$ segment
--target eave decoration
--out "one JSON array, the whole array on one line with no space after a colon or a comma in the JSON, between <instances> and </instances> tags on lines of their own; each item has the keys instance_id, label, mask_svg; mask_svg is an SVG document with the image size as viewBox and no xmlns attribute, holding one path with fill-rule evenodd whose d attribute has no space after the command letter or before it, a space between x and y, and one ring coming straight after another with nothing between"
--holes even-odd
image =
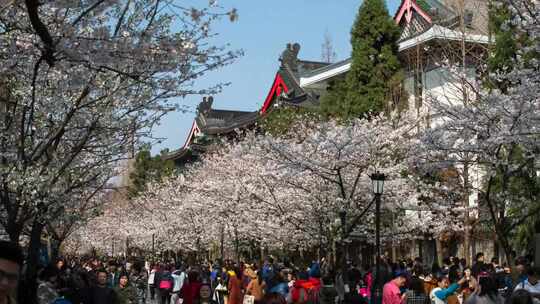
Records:
<instances>
[{"instance_id":1,"label":"eave decoration","mask_svg":"<svg viewBox=\"0 0 540 304\"><path fill-rule=\"evenodd\" d=\"M417 13L429 23L432 24L432 18L417 4L415 0L403 0L398 11L395 18L395 22L399 25L402 21L403 17L405 17L406 23L410 23L413 17L413 10Z\"/></svg>"}]
</instances>

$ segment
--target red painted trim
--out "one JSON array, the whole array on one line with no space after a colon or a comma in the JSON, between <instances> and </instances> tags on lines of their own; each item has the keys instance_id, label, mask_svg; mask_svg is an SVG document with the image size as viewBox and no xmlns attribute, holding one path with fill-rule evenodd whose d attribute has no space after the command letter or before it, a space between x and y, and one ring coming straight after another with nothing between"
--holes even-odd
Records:
<instances>
[{"instance_id":1,"label":"red painted trim","mask_svg":"<svg viewBox=\"0 0 540 304\"><path fill-rule=\"evenodd\" d=\"M195 120L194 119L192 126L192 127L184 145L183 148L187 148L191 142L192 138L198 134L199 132L200 134L200 130L197 125Z\"/></svg>"},{"instance_id":2,"label":"red painted trim","mask_svg":"<svg viewBox=\"0 0 540 304\"><path fill-rule=\"evenodd\" d=\"M277 73L271 88L260 111L261 114L265 114L268 109L271 105L273 98L280 95L282 91L283 88L286 94L289 90L279 73Z\"/></svg>"},{"instance_id":3,"label":"red painted trim","mask_svg":"<svg viewBox=\"0 0 540 304\"><path fill-rule=\"evenodd\" d=\"M413 9L428 22L431 24L432 22L432 18L422 9L420 7L416 2L415 0L403 0L394 19L395 19L396 24L400 24L402 20L403 16L405 16L407 23L410 23L412 19Z\"/></svg>"},{"instance_id":4,"label":"red painted trim","mask_svg":"<svg viewBox=\"0 0 540 304\"><path fill-rule=\"evenodd\" d=\"M431 16L424 11L414 0L410 0L413 6L417 12L419 14L428 22L431 24L432 23L432 19Z\"/></svg>"}]
</instances>

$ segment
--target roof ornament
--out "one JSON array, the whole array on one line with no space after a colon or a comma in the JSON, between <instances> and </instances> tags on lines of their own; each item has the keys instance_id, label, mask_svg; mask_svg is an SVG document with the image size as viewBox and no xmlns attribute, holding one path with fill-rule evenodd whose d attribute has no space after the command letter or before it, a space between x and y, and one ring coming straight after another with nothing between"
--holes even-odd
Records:
<instances>
[{"instance_id":1,"label":"roof ornament","mask_svg":"<svg viewBox=\"0 0 540 304\"><path fill-rule=\"evenodd\" d=\"M286 65L294 71L298 71L298 55L301 47L299 43L293 43L295 44L288 43L285 50L283 51L281 56L280 59L282 66Z\"/></svg>"},{"instance_id":2,"label":"roof ornament","mask_svg":"<svg viewBox=\"0 0 540 304\"><path fill-rule=\"evenodd\" d=\"M431 17L417 4L415 0L403 0L398 10L395 19L395 21L399 26L404 16L407 24L411 22L413 17L413 10L417 13L429 23L433 23Z\"/></svg>"},{"instance_id":3,"label":"roof ornament","mask_svg":"<svg viewBox=\"0 0 540 304\"><path fill-rule=\"evenodd\" d=\"M197 115L206 115L211 109L213 102L213 97L211 96L207 97L203 97L203 101L198 105L197 110Z\"/></svg>"}]
</instances>

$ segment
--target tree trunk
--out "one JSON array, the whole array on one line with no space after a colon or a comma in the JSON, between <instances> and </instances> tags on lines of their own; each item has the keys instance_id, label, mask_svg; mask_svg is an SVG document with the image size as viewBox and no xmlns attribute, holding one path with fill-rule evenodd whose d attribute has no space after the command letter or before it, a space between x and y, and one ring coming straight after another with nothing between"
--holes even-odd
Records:
<instances>
[{"instance_id":1,"label":"tree trunk","mask_svg":"<svg viewBox=\"0 0 540 304\"><path fill-rule=\"evenodd\" d=\"M8 220L8 224L6 228L5 226L5 230L9 237L11 242L16 243L18 244L19 242L20 236L22 229L16 225L17 224L13 222Z\"/></svg>"},{"instance_id":2,"label":"tree trunk","mask_svg":"<svg viewBox=\"0 0 540 304\"><path fill-rule=\"evenodd\" d=\"M464 255L468 265L472 265L471 244L471 238L470 215L468 210L469 206L469 165L465 161L463 169L463 180L464 192L463 205L466 209L464 217Z\"/></svg>"},{"instance_id":3,"label":"tree trunk","mask_svg":"<svg viewBox=\"0 0 540 304\"><path fill-rule=\"evenodd\" d=\"M442 266L443 260L443 256L442 243L439 238L436 238L435 240L436 244L436 248L437 262L439 266Z\"/></svg>"},{"instance_id":4,"label":"tree trunk","mask_svg":"<svg viewBox=\"0 0 540 304\"><path fill-rule=\"evenodd\" d=\"M220 232L220 258L223 263L224 260L224 247L225 235L225 231L224 226L222 226Z\"/></svg>"},{"instance_id":5,"label":"tree trunk","mask_svg":"<svg viewBox=\"0 0 540 304\"><path fill-rule=\"evenodd\" d=\"M24 304L37 304L37 272L39 264L39 250L41 246L41 235L44 228L44 224L39 222L39 220L34 220L30 236L30 242L26 260L26 268L22 285L18 290L24 291L19 294L19 303Z\"/></svg>"},{"instance_id":6,"label":"tree trunk","mask_svg":"<svg viewBox=\"0 0 540 304\"><path fill-rule=\"evenodd\" d=\"M240 262L240 253L239 246L238 231L236 226L234 227L235 241L235 248L236 260L239 264Z\"/></svg>"}]
</instances>

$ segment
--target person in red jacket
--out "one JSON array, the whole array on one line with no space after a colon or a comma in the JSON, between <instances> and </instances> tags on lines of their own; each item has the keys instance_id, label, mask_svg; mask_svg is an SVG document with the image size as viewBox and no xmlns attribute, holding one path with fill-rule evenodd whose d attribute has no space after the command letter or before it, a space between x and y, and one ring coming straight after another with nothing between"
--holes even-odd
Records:
<instances>
[{"instance_id":1,"label":"person in red jacket","mask_svg":"<svg viewBox=\"0 0 540 304\"><path fill-rule=\"evenodd\" d=\"M242 272L240 268L235 266L234 271L234 275L231 275L229 279L228 286L228 293L229 291L228 302L230 304L241 304L243 303L242 280Z\"/></svg>"},{"instance_id":2,"label":"person in red jacket","mask_svg":"<svg viewBox=\"0 0 540 304\"><path fill-rule=\"evenodd\" d=\"M288 303L301 304L308 302L308 291L306 287L308 283L309 285L307 273L302 272L298 274L296 281L295 279L288 295L289 298L287 300Z\"/></svg>"},{"instance_id":3,"label":"person in red jacket","mask_svg":"<svg viewBox=\"0 0 540 304\"><path fill-rule=\"evenodd\" d=\"M188 282L184 283L180 291L180 296L183 300L183 304L195 304L196 301L199 295L199 292L202 285L199 279L199 275L196 271L191 271L188 275Z\"/></svg>"}]
</instances>

